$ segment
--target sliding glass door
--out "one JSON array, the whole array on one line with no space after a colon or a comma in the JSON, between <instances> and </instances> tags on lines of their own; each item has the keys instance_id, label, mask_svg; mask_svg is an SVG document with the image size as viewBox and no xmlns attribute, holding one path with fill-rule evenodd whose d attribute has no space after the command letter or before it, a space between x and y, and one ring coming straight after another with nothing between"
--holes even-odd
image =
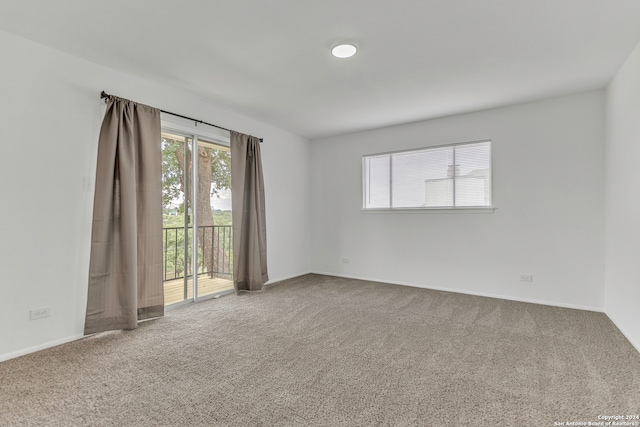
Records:
<instances>
[{"instance_id":1,"label":"sliding glass door","mask_svg":"<svg viewBox=\"0 0 640 427\"><path fill-rule=\"evenodd\" d=\"M232 255L230 173L230 151L222 140L167 130L162 132L163 225L164 289L166 306L218 295L232 290Z\"/></svg>"}]
</instances>

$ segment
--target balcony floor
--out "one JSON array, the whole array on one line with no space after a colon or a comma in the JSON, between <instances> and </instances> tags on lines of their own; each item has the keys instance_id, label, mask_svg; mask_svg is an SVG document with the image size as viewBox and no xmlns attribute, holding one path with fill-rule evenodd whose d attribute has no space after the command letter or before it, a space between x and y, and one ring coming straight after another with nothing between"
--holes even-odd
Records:
<instances>
[{"instance_id":1,"label":"balcony floor","mask_svg":"<svg viewBox=\"0 0 640 427\"><path fill-rule=\"evenodd\" d=\"M232 280L217 278L212 278L207 275L200 275L198 278L199 297L201 297L234 289ZM184 300L184 279L178 279L164 282L164 292L165 306L180 302ZM187 300L193 298L193 290L192 281L190 280L188 284Z\"/></svg>"}]
</instances>

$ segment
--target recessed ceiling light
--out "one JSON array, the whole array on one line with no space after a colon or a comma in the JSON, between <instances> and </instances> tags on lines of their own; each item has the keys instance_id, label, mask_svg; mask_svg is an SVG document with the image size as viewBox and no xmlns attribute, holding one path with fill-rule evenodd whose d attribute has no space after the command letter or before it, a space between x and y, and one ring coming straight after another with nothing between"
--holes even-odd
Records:
<instances>
[{"instance_id":1,"label":"recessed ceiling light","mask_svg":"<svg viewBox=\"0 0 640 427\"><path fill-rule=\"evenodd\" d=\"M351 44L343 44L336 46L332 49L332 53L335 57L340 58L347 58L351 57L356 54L357 49L355 45Z\"/></svg>"}]
</instances>

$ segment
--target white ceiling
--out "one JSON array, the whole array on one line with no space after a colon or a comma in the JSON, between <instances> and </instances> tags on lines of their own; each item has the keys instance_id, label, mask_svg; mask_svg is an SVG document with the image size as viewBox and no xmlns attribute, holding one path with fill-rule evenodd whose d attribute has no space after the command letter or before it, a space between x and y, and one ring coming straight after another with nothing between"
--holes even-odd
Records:
<instances>
[{"instance_id":1,"label":"white ceiling","mask_svg":"<svg viewBox=\"0 0 640 427\"><path fill-rule=\"evenodd\" d=\"M573 92L604 87L640 40L640 0L108 0L0 0L0 29L101 64L189 91L305 137L313 138L466 112ZM346 39L360 46L358 54L350 59L337 60L330 55L331 46Z\"/></svg>"}]
</instances>

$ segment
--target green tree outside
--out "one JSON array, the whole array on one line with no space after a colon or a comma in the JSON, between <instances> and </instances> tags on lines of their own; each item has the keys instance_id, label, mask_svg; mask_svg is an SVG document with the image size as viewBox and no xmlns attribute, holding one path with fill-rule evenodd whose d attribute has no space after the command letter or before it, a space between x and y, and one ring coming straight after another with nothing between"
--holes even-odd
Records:
<instances>
[{"instance_id":1,"label":"green tree outside","mask_svg":"<svg viewBox=\"0 0 640 427\"><path fill-rule=\"evenodd\" d=\"M195 192L197 196L198 236L198 264L197 269L198 273L218 271L231 272L232 258L230 228L223 230L210 226L219 225L231 225L231 212L211 209L211 197L219 197L220 192L230 188L231 180L229 151L220 150L206 145L198 145L198 187ZM163 134L162 145L162 192L163 214L163 236L165 272L165 280L183 276L185 270L191 263L190 256L184 257L184 227L185 215L191 215L190 210L186 213L184 196L186 187L185 177L190 177L192 172L191 151L192 144L188 144L185 151L185 141L191 143L188 139L180 137L171 138L168 134ZM230 274L215 274L215 276L230 278ZM191 240L192 236L191 230L188 235ZM176 227L180 230L172 229Z\"/></svg>"}]
</instances>

